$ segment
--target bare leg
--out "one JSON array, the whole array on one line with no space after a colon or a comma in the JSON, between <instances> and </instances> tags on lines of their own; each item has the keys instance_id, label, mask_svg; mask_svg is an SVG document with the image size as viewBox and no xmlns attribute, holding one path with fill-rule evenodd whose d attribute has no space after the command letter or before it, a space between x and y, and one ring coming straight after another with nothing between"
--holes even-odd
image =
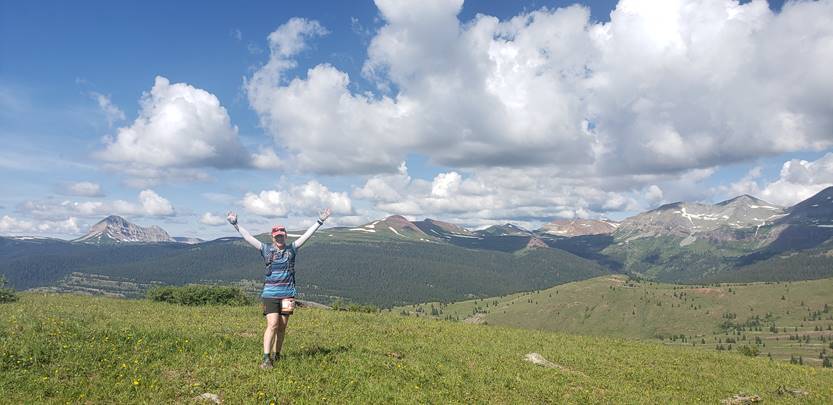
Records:
<instances>
[{"instance_id":1,"label":"bare leg","mask_svg":"<svg viewBox=\"0 0 833 405\"><path fill-rule=\"evenodd\" d=\"M279 354L281 350L285 335L286 328L288 323L289 315L280 315L280 319L278 323L276 332L273 347L273 352Z\"/></svg>"},{"instance_id":2,"label":"bare leg","mask_svg":"<svg viewBox=\"0 0 833 405\"><path fill-rule=\"evenodd\" d=\"M264 333L263 342L263 353L270 353L271 346L277 332L280 316L278 313L270 313L266 315L267 325Z\"/></svg>"}]
</instances>

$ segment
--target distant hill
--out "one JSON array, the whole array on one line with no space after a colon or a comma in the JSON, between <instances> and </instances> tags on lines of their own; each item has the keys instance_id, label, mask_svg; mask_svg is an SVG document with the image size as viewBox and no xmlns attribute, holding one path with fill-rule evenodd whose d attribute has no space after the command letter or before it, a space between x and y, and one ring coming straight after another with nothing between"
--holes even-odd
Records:
<instances>
[{"instance_id":1,"label":"distant hill","mask_svg":"<svg viewBox=\"0 0 833 405\"><path fill-rule=\"evenodd\" d=\"M192 244L196 244L204 242L204 240L199 238L191 237L173 237L174 240L179 243Z\"/></svg>"},{"instance_id":2,"label":"distant hill","mask_svg":"<svg viewBox=\"0 0 833 405\"><path fill-rule=\"evenodd\" d=\"M55 285L72 272L88 272L89 268L114 269L160 259L187 249L192 246L178 243L126 243L122 244L116 243L97 244L93 243L74 243L58 239L5 238L0 236L0 273L6 276L11 286L19 290L43 286ZM135 274L130 278L136 278Z\"/></svg>"},{"instance_id":3,"label":"distant hill","mask_svg":"<svg viewBox=\"0 0 833 405\"><path fill-rule=\"evenodd\" d=\"M763 357L770 353L776 359L789 361L790 356L803 356L808 364L821 366L820 352L833 337L833 278L787 283L766 283L686 286L633 280L623 276L605 276L530 292L451 303L431 303L395 308L399 311L442 319L589 335L600 335L647 339L661 339L667 342L699 346L713 351L720 342L725 350L732 342L735 349L744 345L757 347ZM812 344L789 337L796 335L811 338Z\"/></svg>"}]
</instances>

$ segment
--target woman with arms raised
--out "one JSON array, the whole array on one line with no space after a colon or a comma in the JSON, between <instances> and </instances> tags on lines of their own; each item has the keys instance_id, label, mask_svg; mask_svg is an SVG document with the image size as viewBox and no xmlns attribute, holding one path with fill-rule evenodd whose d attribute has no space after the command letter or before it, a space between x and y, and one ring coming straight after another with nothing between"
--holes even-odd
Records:
<instances>
[{"instance_id":1,"label":"woman with arms raised","mask_svg":"<svg viewBox=\"0 0 833 405\"><path fill-rule=\"evenodd\" d=\"M294 311L296 291L295 286L295 262L297 251L325 221L331 215L331 211L328 207L319 216L318 220L300 237L288 246L286 240L287 235L285 227L281 225L273 226L271 233L272 243L268 244L260 242L237 223L237 214L233 212L228 213L227 219L248 243L259 250L266 263L264 285L261 296L263 304L263 313L266 318L267 324L263 339L263 359L259 367L263 369L271 369L274 362L279 360L282 346L289 317Z\"/></svg>"}]
</instances>

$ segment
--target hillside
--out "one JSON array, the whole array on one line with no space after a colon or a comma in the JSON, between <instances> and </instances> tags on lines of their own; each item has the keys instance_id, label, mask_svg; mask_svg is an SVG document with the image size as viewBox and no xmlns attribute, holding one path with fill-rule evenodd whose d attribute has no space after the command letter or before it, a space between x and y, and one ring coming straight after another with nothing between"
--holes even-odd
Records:
<instances>
[{"instance_id":1,"label":"hillside","mask_svg":"<svg viewBox=\"0 0 833 405\"><path fill-rule=\"evenodd\" d=\"M819 279L833 276L833 240L827 240L821 244L798 252L787 249L779 250L775 246L744 258L749 264L740 263L733 271L721 273L706 277L704 281L711 282L780 281L793 281ZM803 229L791 229L791 232L800 233L807 238L816 238L818 228L805 228Z\"/></svg>"},{"instance_id":2,"label":"hillside","mask_svg":"<svg viewBox=\"0 0 833 405\"><path fill-rule=\"evenodd\" d=\"M541 248L509 252L470 249L410 236L402 229L399 235L385 228L386 232L371 233L346 229L322 230L301 249L296 267L298 288L305 299L326 303L338 299L388 306L431 300L456 300L497 295L545 287L607 274L606 269L592 262L561 250ZM194 245L178 244L117 244L97 246L56 241L24 241L0 238L0 258L8 257L0 262L0 274L6 274L12 286L19 289L57 285L58 290L79 292L99 290L111 294L130 296L142 295L141 286L156 282L171 284L217 282L230 283L253 279L256 289L264 265L258 253L239 238L226 238ZM103 282L104 278L119 281L125 288L113 288L114 282Z\"/></svg>"},{"instance_id":3,"label":"hillside","mask_svg":"<svg viewBox=\"0 0 833 405\"><path fill-rule=\"evenodd\" d=\"M68 275L74 272L94 273L91 269L109 269L116 270L123 266L128 266L132 263L150 262L191 250L199 249L199 245L192 245L176 243L157 243L149 244L141 243L109 244L75 243L57 239L25 239L0 237L0 274L5 275L11 286L19 290L42 286L55 285Z\"/></svg>"},{"instance_id":4,"label":"hillside","mask_svg":"<svg viewBox=\"0 0 833 405\"><path fill-rule=\"evenodd\" d=\"M438 318L452 318L471 322L590 335L602 335L651 339L685 336L687 343L713 350L728 339L738 340L734 346L749 345L758 347L763 357L772 354L774 359L789 360L791 355L803 356L809 364L821 365L819 354L823 349L832 356L833 348L827 347L833 338L833 279L784 283L731 285L687 286L646 282L633 282L622 276L607 276L537 291L487 299L471 300L444 305L436 303L394 309L431 315L433 304ZM810 343L791 339L792 335L809 336Z\"/></svg>"},{"instance_id":5,"label":"hillside","mask_svg":"<svg viewBox=\"0 0 833 405\"><path fill-rule=\"evenodd\" d=\"M225 403L323 403L715 403L740 393L760 395L766 403L833 402L833 372L731 354L724 355L688 348L610 338L570 336L562 334L432 321L389 314L360 314L301 308L290 323L283 359L272 372L257 369L263 320L258 307L183 307L160 303L62 295L23 294L21 302L0 306L0 385L4 402L181 403L207 392L218 395ZM536 351L562 368L543 368L523 361L525 354ZM779 387L808 392L798 399Z\"/></svg>"}]
</instances>

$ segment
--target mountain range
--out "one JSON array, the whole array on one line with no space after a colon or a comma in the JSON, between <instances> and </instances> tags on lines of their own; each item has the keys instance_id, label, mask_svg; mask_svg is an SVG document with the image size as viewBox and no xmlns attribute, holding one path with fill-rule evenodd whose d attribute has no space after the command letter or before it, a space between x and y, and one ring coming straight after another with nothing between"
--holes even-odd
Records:
<instances>
[{"instance_id":1,"label":"mountain range","mask_svg":"<svg viewBox=\"0 0 833 405\"><path fill-rule=\"evenodd\" d=\"M556 220L534 231L512 224L497 225L476 231L435 219L412 221L396 215L355 227L324 228L304 248L298 263L300 289L321 302L343 299L387 305L499 295L526 290L547 288L557 284L613 273L625 273L658 281L691 283L812 279L833 276L833 186L791 207L782 207L745 195L715 204L680 202L667 204L618 222L603 220ZM220 282L260 279L260 260L240 238L222 238L207 242L174 238L158 227L142 227L112 215L93 226L88 234L73 241L43 238L0 238L0 271L16 289L60 286L72 273L75 284L86 276L100 285L103 277L128 283L161 283ZM270 238L265 234L258 237L266 243Z\"/></svg>"},{"instance_id":2,"label":"mountain range","mask_svg":"<svg viewBox=\"0 0 833 405\"><path fill-rule=\"evenodd\" d=\"M602 254L621 263L625 271L668 282L737 281L737 273L750 275L752 280L799 279L814 274L833 263L831 255L833 231L833 186L791 207L784 208L747 195L715 204L679 203L669 204L624 220L612 236L610 243L601 250ZM752 274L748 268L759 268L758 274Z\"/></svg>"}]
</instances>

